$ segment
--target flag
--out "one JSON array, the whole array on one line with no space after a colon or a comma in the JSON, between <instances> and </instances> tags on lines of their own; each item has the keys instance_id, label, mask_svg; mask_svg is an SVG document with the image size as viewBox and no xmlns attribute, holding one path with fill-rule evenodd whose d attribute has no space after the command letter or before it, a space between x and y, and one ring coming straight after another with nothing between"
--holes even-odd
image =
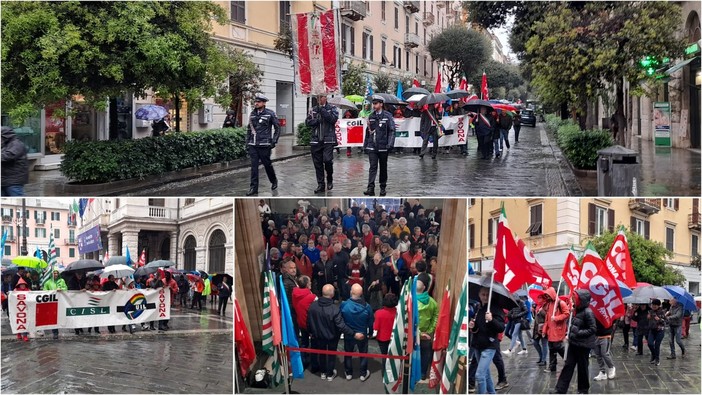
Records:
<instances>
[{"instance_id":1,"label":"flag","mask_svg":"<svg viewBox=\"0 0 702 395\"><path fill-rule=\"evenodd\" d=\"M253 366L256 360L256 356L253 341L242 315L239 303L236 297L234 297L235 309L234 321L235 335L235 343L236 353L239 357L239 368L242 376L246 376L251 366Z\"/></svg>"},{"instance_id":2,"label":"flag","mask_svg":"<svg viewBox=\"0 0 702 395\"><path fill-rule=\"evenodd\" d=\"M273 349L280 344L281 340L280 313L279 306L277 300L272 272L268 271L264 272L264 276L263 304L262 337L262 347L263 351L270 355L274 354Z\"/></svg>"},{"instance_id":3,"label":"flag","mask_svg":"<svg viewBox=\"0 0 702 395\"><path fill-rule=\"evenodd\" d=\"M2 257L4 256L5 246L8 235L8 229L4 229L0 241L0 257Z\"/></svg>"},{"instance_id":4,"label":"flag","mask_svg":"<svg viewBox=\"0 0 702 395\"><path fill-rule=\"evenodd\" d=\"M407 331L412 335L408 335L408 354L411 355L411 368L409 380L409 389L414 393L416 382L421 380L422 373L421 366L421 358L419 328L418 329L419 321L418 306L416 286L417 276L412 279L412 284L409 309L412 312L409 319L411 331ZM411 343L413 347L409 347Z\"/></svg>"},{"instance_id":5,"label":"flag","mask_svg":"<svg viewBox=\"0 0 702 395\"><path fill-rule=\"evenodd\" d=\"M41 288L43 289L46 282L50 280L53 276L53 272L58 262L54 236L53 227L51 227L49 235L48 258L47 266L44 271L41 277Z\"/></svg>"},{"instance_id":6,"label":"flag","mask_svg":"<svg viewBox=\"0 0 702 395\"><path fill-rule=\"evenodd\" d=\"M283 383L284 379L284 375L283 370L281 364L281 356L278 347L274 347L273 362L271 367L272 369L272 375L271 386L276 387Z\"/></svg>"},{"instance_id":7,"label":"flag","mask_svg":"<svg viewBox=\"0 0 702 395\"><path fill-rule=\"evenodd\" d=\"M74 213L78 213L79 211L79 205L76 200L76 199L73 200L72 211Z\"/></svg>"},{"instance_id":8,"label":"flag","mask_svg":"<svg viewBox=\"0 0 702 395\"><path fill-rule=\"evenodd\" d=\"M561 276L566 282L569 288L571 293L575 290L578 284L578 279L580 272L580 266L574 252L572 248L571 248L566 258L565 264L562 272Z\"/></svg>"},{"instance_id":9,"label":"flag","mask_svg":"<svg viewBox=\"0 0 702 395\"><path fill-rule=\"evenodd\" d=\"M610 271L615 277L617 279L621 281L631 288L636 287L636 281L633 269L633 264L631 258L626 236L623 230L620 230L617 235L606 257L605 262Z\"/></svg>"},{"instance_id":10,"label":"flag","mask_svg":"<svg viewBox=\"0 0 702 395\"><path fill-rule=\"evenodd\" d=\"M450 309L451 305L450 294L450 281L447 285L441 301L441 306L437 321L432 348L434 351L430 369L429 382L429 388L435 388L440 382L446 348L448 347L450 334Z\"/></svg>"},{"instance_id":11,"label":"flag","mask_svg":"<svg viewBox=\"0 0 702 395\"><path fill-rule=\"evenodd\" d=\"M281 305L281 320L283 344L290 347L299 347L292 319L290 308L284 288L282 276L279 277ZM292 369L293 377L301 379L304 378L304 369L300 352L298 351L289 351L289 362Z\"/></svg>"},{"instance_id":12,"label":"flag","mask_svg":"<svg viewBox=\"0 0 702 395\"><path fill-rule=\"evenodd\" d=\"M519 248L511 230L508 224L504 207L502 208L497 229L497 240L495 244L495 255L493 265L495 273L494 280L503 284L511 292L516 292L523 284L528 283L534 279L526 267L526 261L523 257L523 253Z\"/></svg>"},{"instance_id":13,"label":"flag","mask_svg":"<svg viewBox=\"0 0 702 395\"><path fill-rule=\"evenodd\" d=\"M295 77L298 92L303 95L322 95L340 93L338 49L338 38L336 32L337 20L333 9L322 13L316 12L296 14L291 16L291 28L293 43Z\"/></svg>"},{"instance_id":14,"label":"flag","mask_svg":"<svg viewBox=\"0 0 702 395\"><path fill-rule=\"evenodd\" d=\"M442 78L440 70L438 73L437 81L435 87L434 93L441 93L442 91L441 86L442 88Z\"/></svg>"},{"instance_id":15,"label":"flag","mask_svg":"<svg viewBox=\"0 0 702 395\"><path fill-rule=\"evenodd\" d=\"M468 264L468 273L471 275L477 274L476 273L472 266L470 262Z\"/></svg>"},{"instance_id":16,"label":"flag","mask_svg":"<svg viewBox=\"0 0 702 395\"><path fill-rule=\"evenodd\" d=\"M591 293L590 307L598 321L606 327L612 326L614 320L624 315L625 311L620 289L616 280L602 259L595 250L591 242L589 242L582 260L581 269L578 281L578 289L586 289Z\"/></svg>"},{"instance_id":17,"label":"flag","mask_svg":"<svg viewBox=\"0 0 702 395\"><path fill-rule=\"evenodd\" d=\"M484 100L489 100L489 96L487 76L486 76L485 72L483 72L481 84L481 99Z\"/></svg>"},{"instance_id":18,"label":"flag","mask_svg":"<svg viewBox=\"0 0 702 395\"><path fill-rule=\"evenodd\" d=\"M405 345L407 341L408 316L407 309L410 290L410 282L408 279L403 286L400 293L399 298L394 325L388 350L388 355L395 356L404 355ZM400 391L404 365L405 360L395 359L386 359L385 365L383 371L383 382L388 393L397 393Z\"/></svg>"},{"instance_id":19,"label":"flag","mask_svg":"<svg viewBox=\"0 0 702 395\"><path fill-rule=\"evenodd\" d=\"M449 393L452 384L456 379L458 368L458 357L467 353L467 322L468 318L467 315L468 305L467 300L468 276L466 275L463 280L461 292L456 304L450 335L443 372L439 394L445 394Z\"/></svg>"},{"instance_id":20,"label":"flag","mask_svg":"<svg viewBox=\"0 0 702 395\"><path fill-rule=\"evenodd\" d=\"M145 265L146 263L146 259L145 248L144 248L141 253L139 259L137 263L137 267L141 267Z\"/></svg>"},{"instance_id":21,"label":"flag","mask_svg":"<svg viewBox=\"0 0 702 395\"><path fill-rule=\"evenodd\" d=\"M110 256L109 255L109 251L106 251L103 258L103 264L106 264L109 260Z\"/></svg>"},{"instance_id":22,"label":"flag","mask_svg":"<svg viewBox=\"0 0 702 395\"><path fill-rule=\"evenodd\" d=\"M463 75L459 84L459 89L467 91L468 89L468 84L465 75ZM460 99L463 102L467 102L469 98L467 97L465 97Z\"/></svg>"},{"instance_id":23,"label":"flag","mask_svg":"<svg viewBox=\"0 0 702 395\"><path fill-rule=\"evenodd\" d=\"M370 77L368 76L366 76L367 81L365 94L366 98L370 98L374 93L370 79Z\"/></svg>"},{"instance_id":24,"label":"flag","mask_svg":"<svg viewBox=\"0 0 702 395\"><path fill-rule=\"evenodd\" d=\"M79 201L79 213L81 218L83 217L86 209L89 203L88 199L86 198L80 198Z\"/></svg>"},{"instance_id":25,"label":"flag","mask_svg":"<svg viewBox=\"0 0 702 395\"><path fill-rule=\"evenodd\" d=\"M413 87L420 87L420 82L415 78L414 78L412 83Z\"/></svg>"},{"instance_id":26,"label":"flag","mask_svg":"<svg viewBox=\"0 0 702 395\"><path fill-rule=\"evenodd\" d=\"M43 260L43 256L41 252L41 251L37 245L36 247L34 256L39 259Z\"/></svg>"},{"instance_id":27,"label":"flag","mask_svg":"<svg viewBox=\"0 0 702 395\"><path fill-rule=\"evenodd\" d=\"M130 247L126 246L126 263L128 266L132 266L133 262L134 263L132 259L131 258L129 248Z\"/></svg>"},{"instance_id":28,"label":"flag","mask_svg":"<svg viewBox=\"0 0 702 395\"><path fill-rule=\"evenodd\" d=\"M532 279L528 284L537 284L547 288L551 286L552 280L546 271L538 262L533 254L522 240L515 236L517 242L517 246L520 252L519 258L527 271L532 275Z\"/></svg>"},{"instance_id":29,"label":"flag","mask_svg":"<svg viewBox=\"0 0 702 395\"><path fill-rule=\"evenodd\" d=\"M396 95L398 98L402 98L403 90L402 80L398 80L397 87Z\"/></svg>"}]
</instances>

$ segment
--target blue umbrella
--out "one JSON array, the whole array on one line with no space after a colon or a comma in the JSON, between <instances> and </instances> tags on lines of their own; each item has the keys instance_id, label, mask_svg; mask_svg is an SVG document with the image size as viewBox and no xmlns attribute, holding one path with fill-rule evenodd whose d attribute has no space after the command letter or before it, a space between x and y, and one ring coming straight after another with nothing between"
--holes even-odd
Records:
<instances>
[{"instance_id":1,"label":"blue umbrella","mask_svg":"<svg viewBox=\"0 0 702 395\"><path fill-rule=\"evenodd\" d=\"M146 105L139 108L135 113L135 118L142 120L158 120L164 118L168 113L167 109L161 106L155 105Z\"/></svg>"},{"instance_id":2,"label":"blue umbrella","mask_svg":"<svg viewBox=\"0 0 702 395\"><path fill-rule=\"evenodd\" d=\"M694 311L698 310L693 296L689 293L683 288L679 286L667 285L663 286L678 302L682 304L684 309Z\"/></svg>"}]
</instances>

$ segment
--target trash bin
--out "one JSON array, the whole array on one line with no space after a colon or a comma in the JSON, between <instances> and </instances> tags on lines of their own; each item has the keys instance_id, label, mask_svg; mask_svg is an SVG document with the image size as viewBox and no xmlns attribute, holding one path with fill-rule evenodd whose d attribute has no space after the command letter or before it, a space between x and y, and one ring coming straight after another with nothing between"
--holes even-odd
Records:
<instances>
[{"instance_id":1,"label":"trash bin","mask_svg":"<svg viewBox=\"0 0 702 395\"><path fill-rule=\"evenodd\" d=\"M638 152L619 145L615 145L598 151L597 174L598 196L639 196L640 180L640 171L639 154Z\"/></svg>"}]
</instances>

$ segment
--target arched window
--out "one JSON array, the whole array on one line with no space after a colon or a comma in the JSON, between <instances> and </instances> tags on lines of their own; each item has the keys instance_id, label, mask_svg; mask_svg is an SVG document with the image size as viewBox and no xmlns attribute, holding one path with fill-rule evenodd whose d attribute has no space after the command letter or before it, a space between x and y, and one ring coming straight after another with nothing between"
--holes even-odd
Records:
<instances>
[{"instance_id":1,"label":"arched window","mask_svg":"<svg viewBox=\"0 0 702 395\"><path fill-rule=\"evenodd\" d=\"M196 269L196 253L195 249L197 244L194 236L191 235L186 238L184 245L184 269L187 271L191 271Z\"/></svg>"},{"instance_id":2,"label":"arched window","mask_svg":"<svg viewBox=\"0 0 702 395\"><path fill-rule=\"evenodd\" d=\"M218 229L213 232L208 243L209 252L208 273L220 273L224 272L226 251L225 245L226 241L226 237L223 231Z\"/></svg>"}]
</instances>

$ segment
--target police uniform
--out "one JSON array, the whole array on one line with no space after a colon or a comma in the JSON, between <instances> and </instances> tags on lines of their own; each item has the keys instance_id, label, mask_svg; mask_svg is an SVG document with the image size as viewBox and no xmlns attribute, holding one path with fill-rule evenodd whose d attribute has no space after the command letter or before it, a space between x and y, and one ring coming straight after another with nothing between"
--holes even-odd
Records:
<instances>
[{"instance_id":1,"label":"police uniform","mask_svg":"<svg viewBox=\"0 0 702 395\"><path fill-rule=\"evenodd\" d=\"M327 103L323 106L317 106L312 109L305 122L308 127L312 128L310 143L311 154L316 173L316 177L318 188L313 192L318 193L333 189L333 152L334 148L337 144L336 129L336 123L339 117L337 108ZM325 186L325 170L327 183Z\"/></svg>"},{"instance_id":2,"label":"police uniform","mask_svg":"<svg viewBox=\"0 0 702 395\"><path fill-rule=\"evenodd\" d=\"M363 148L368 153L370 165L368 186L363 195L374 196L375 180L378 168L380 166L380 174L379 178L380 188L380 196L386 196L387 174L387 164L389 152L394 147L396 126L392 114L384 110L379 112L374 111L368 118L368 125L366 129ZM380 96L375 95L371 98L374 103L378 102L383 103L384 99Z\"/></svg>"},{"instance_id":3,"label":"police uniform","mask_svg":"<svg viewBox=\"0 0 702 395\"><path fill-rule=\"evenodd\" d=\"M268 178L271 183L271 190L277 189L277 178L270 159L272 149L277 143L280 133L280 127L278 119L275 113L271 110L265 107L261 109L255 109L250 113L246 139L249 155L251 159L251 168L250 189L246 196L258 194L259 163L263 164ZM268 98L262 95L256 95L255 101L267 102Z\"/></svg>"}]
</instances>

